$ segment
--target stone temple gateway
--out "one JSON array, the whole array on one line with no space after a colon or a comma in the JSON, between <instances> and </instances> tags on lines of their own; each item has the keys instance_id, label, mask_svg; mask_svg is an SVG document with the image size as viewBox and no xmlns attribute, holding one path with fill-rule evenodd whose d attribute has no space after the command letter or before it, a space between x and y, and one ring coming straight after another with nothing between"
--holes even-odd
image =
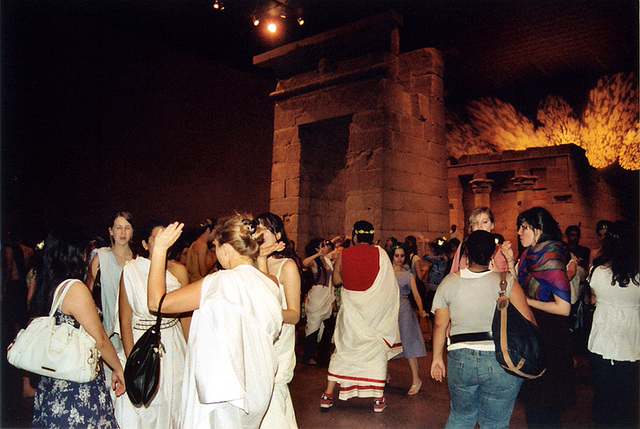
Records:
<instances>
[{"instance_id":1,"label":"stone temple gateway","mask_svg":"<svg viewBox=\"0 0 640 429\"><path fill-rule=\"evenodd\" d=\"M444 65L441 53L431 47L400 55L398 29L402 22L400 15L390 12L278 48L254 58L254 64L275 71L279 80L271 98L274 103L274 131L270 210L284 218L288 233L299 245L299 250L314 237L330 238L338 234L350 235L352 223L360 219L370 220L376 228L376 239L422 234L428 239L448 234L450 225L454 224L466 231L469 213L476 207L489 205L496 217L496 229L507 239L517 243L516 218L520 212L537 205L548 208L563 229L573 224L582 226L582 245L596 247L595 224L599 219L618 220L624 218L637 220L637 209L631 208L624 192L638 192L638 175L630 172L611 182L605 173L589 166L583 149L573 145L541 147L499 153L467 155L448 161L446 148L443 76Z\"/></svg>"},{"instance_id":2,"label":"stone temple gateway","mask_svg":"<svg viewBox=\"0 0 640 429\"><path fill-rule=\"evenodd\" d=\"M376 239L393 235L400 238L420 232L426 236L449 231L449 210L444 126L443 61L441 53L434 49L423 49L400 55L398 29L402 22L400 15L390 12L281 47L254 58L254 65L275 70L279 80L271 97L274 102L274 138L270 210L284 218L289 236L302 246L315 236L331 237L337 234L349 234L352 223L360 219L370 220L377 230Z\"/></svg>"}]
</instances>

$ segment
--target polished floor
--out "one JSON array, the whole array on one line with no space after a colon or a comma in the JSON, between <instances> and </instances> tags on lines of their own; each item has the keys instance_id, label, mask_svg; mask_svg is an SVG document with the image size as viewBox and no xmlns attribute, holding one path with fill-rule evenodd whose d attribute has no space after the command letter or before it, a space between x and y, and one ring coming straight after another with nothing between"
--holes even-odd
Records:
<instances>
[{"instance_id":1,"label":"polished floor","mask_svg":"<svg viewBox=\"0 0 640 429\"><path fill-rule=\"evenodd\" d=\"M431 351L427 357L419 359L420 372L423 383L421 391L415 396L407 396L406 393L411 384L411 376L407 361L403 359L393 360L389 363L390 384L384 389L388 407L381 413L374 413L372 400L355 398L348 401L334 400L334 405L329 412L320 413L319 399L326 386L326 359L317 366L311 366L298 363L290 388L299 428L329 428L333 429L346 428L444 428L449 412L449 394L446 384L436 382L428 376L431 360ZM577 372L578 404L563 415L563 428L592 428L591 407L593 392L587 358L578 357L576 368ZM3 428L22 427L30 427L33 399L22 399L17 379L11 381L3 376ZM524 409L517 401L511 420L511 428L526 428Z\"/></svg>"},{"instance_id":2,"label":"polished floor","mask_svg":"<svg viewBox=\"0 0 640 429\"><path fill-rule=\"evenodd\" d=\"M416 396L407 396L406 393L411 384L411 375L406 359L391 360L389 364L390 384L384 389L388 406L381 414L373 411L371 399L351 399L347 401L334 400L334 404L328 413L320 413L319 399L326 386L327 368L298 364L290 389L298 423L301 428L434 428L444 428L449 412L449 395L446 383L438 383L428 376L432 354L428 351L428 356L419 360L420 372L423 383L421 391ZM591 407L593 396L593 389L590 379L588 362L587 358L577 358L578 400L576 406L566 412L563 416L563 428L592 428ZM526 428L524 407L517 401L509 426L513 428Z\"/></svg>"}]
</instances>

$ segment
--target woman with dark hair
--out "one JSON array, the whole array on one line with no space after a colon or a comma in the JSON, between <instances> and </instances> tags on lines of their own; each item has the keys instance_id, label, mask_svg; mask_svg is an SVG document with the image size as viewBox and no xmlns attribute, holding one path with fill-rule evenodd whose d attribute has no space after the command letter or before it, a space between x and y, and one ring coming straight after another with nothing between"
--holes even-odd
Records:
<instances>
[{"instance_id":1,"label":"woman with dark hair","mask_svg":"<svg viewBox=\"0 0 640 429\"><path fill-rule=\"evenodd\" d=\"M535 207L520 214L517 219L518 233L520 242L525 249L520 258L517 269L518 279L527 296L527 302L532 309L546 343L548 368L544 375L537 379L524 381L520 397L525 405L528 424L530 428L537 427L561 427L561 412L575 403L576 391L569 322L571 293L570 285L566 272L566 266L568 259L568 250L566 244L562 242L561 230L552 215L545 208ZM510 272L515 272L513 252L505 253Z\"/></svg>"},{"instance_id":2,"label":"woman with dark hair","mask_svg":"<svg viewBox=\"0 0 640 429\"><path fill-rule=\"evenodd\" d=\"M593 409L595 428L638 428L640 345L640 283L637 229L625 222L615 222L610 227L602 243L602 264L594 269L591 275L590 284L595 295L596 305L588 345L595 389Z\"/></svg>"},{"instance_id":3,"label":"woman with dark hair","mask_svg":"<svg viewBox=\"0 0 640 429\"><path fill-rule=\"evenodd\" d=\"M237 214L219 220L214 230L214 239L216 256L223 269L181 288L168 292L166 288L166 255L169 248L179 237L185 225L175 222L156 235L150 267L147 294L147 304L150 311L157 312L162 298L162 313L177 314L194 311L188 341L178 428L222 427L226 428L259 427L271 400L278 363L274 344L280 334L283 320L279 289L276 280L255 268L263 239L263 229L258 222L244 216Z\"/></svg>"},{"instance_id":4,"label":"woman with dark hair","mask_svg":"<svg viewBox=\"0 0 640 429\"><path fill-rule=\"evenodd\" d=\"M157 392L151 402L143 407L134 407L127 396L115 401L115 410L118 421L121 426L128 429L143 428L170 429L178 427L178 417L183 377L189 317L180 318L175 315L164 314L160 328L164 350L160 365L160 380ZM155 236L165 229L166 223L151 220L142 230L142 247L148 257L138 256L125 264L120 284L119 309L120 324L125 355L128 358L136 341L156 322L156 315L149 312L147 304L147 287L151 257L155 249ZM166 270L167 291L173 291L188 284L188 273L184 266L172 260L168 260ZM180 325L184 319L184 325Z\"/></svg>"},{"instance_id":5,"label":"woman with dark hair","mask_svg":"<svg viewBox=\"0 0 640 429\"><path fill-rule=\"evenodd\" d=\"M332 283L332 275L333 267L327 255L330 253L331 249L326 239L316 238L309 243L305 249L306 258L302 261L304 266L309 268L314 278L314 284L307 294L304 303L306 317L305 338L303 353L303 363L313 365L317 364L316 356L317 344L322 337L325 325L324 321L331 317L335 298L334 287Z\"/></svg>"},{"instance_id":6,"label":"woman with dark hair","mask_svg":"<svg viewBox=\"0 0 640 429\"><path fill-rule=\"evenodd\" d=\"M488 268L496 246L493 234L483 230L477 230L470 235L463 244L463 251L469 262L469 266L449 275L441 282L436 292L433 304L435 312L435 326L431 377L440 382L447 376L450 395L451 409L446 428L474 428L477 422L482 428L508 428L515 401L523 379L507 373L498 363L495 356L495 346L491 336L492 322L500 290L501 274ZM528 320L535 324L535 319L526 301L526 297L514 276L507 274L505 279L507 283L507 295L511 304ZM450 343L448 347L448 363L445 369L443 354L449 322L451 326Z\"/></svg>"},{"instance_id":7,"label":"woman with dark hair","mask_svg":"<svg viewBox=\"0 0 640 429\"><path fill-rule=\"evenodd\" d=\"M287 237L283 222L280 217L272 213L267 212L259 215L256 219L263 228L264 241L261 247L261 253L258 259L258 268L262 271L275 276L278 280L282 302L282 310L284 322L280 336L275 345L279 363L276 375L274 391L269 407L262 423L264 427L283 428L296 428L297 424L288 385L292 379L296 362L295 351L295 326L300 318L300 296L301 280L299 268L293 257L294 253L293 246Z\"/></svg>"},{"instance_id":8,"label":"woman with dark hair","mask_svg":"<svg viewBox=\"0 0 640 429\"><path fill-rule=\"evenodd\" d=\"M199 235L197 239L192 243L187 254L186 266L189 276L190 283L194 283L209 274L215 271L217 262L215 252L211 250L209 246L214 238L215 220L207 219L200 225Z\"/></svg>"},{"instance_id":9,"label":"woman with dark hair","mask_svg":"<svg viewBox=\"0 0 640 429\"><path fill-rule=\"evenodd\" d=\"M60 296L62 303L55 313L56 324L68 323L77 327L82 326L96 341L96 348L100 351L102 358L112 369L112 375L109 382L116 396L121 396L125 391L123 368L114 348L101 323L89 289L83 282L86 270L86 251L89 244L76 229L59 227L52 230L46 239L43 254L43 263L37 274L36 289L32 303L33 317L48 315L56 293ZM102 362L100 362L98 376L88 383L80 383L43 376L41 378L34 401L33 427L54 428L117 428L111 397L108 393ZM68 279L77 279L63 291L58 292L58 286Z\"/></svg>"},{"instance_id":10,"label":"woman with dark hair","mask_svg":"<svg viewBox=\"0 0 640 429\"><path fill-rule=\"evenodd\" d=\"M119 355L124 357L118 317L118 296L120 288L120 280L123 268L126 262L132 259L135 255L133 244L133 218L129 212L120 211L113 217L111 226L109 227L110 247L100 247L92 260L86 278L87 285L94 296L99 292L100 300L99 310L101 311L103 327ZM94 285L99 272L99 278L100 290L94 293ZM106 378L110 378L110 368L106 367L105 372ZM111 399L115 401L113 394Z\"/></svg>"},{"instance_id":11,"label":"woman with dark hair","mask_svg":"<svg viewBox=\"0 0 640 429\"><path fill-rule=\"evenodd\" d=\"M414 276L418 285L418 289L424 289L424 285L419 283L423 283L428 272L428 268L418 254L418 248L416 236L409 235L405 237L404 247L407 252L407 259L410 269Z\"/></svg>"},{"instance_id":12,"label":"woman with dark hair","mask_svg":"<svg viewBox=\"0 0 640 429\"><path fill-rule=\"evenodd\" d=\"M415 395L420 391L422 384L419 374L418 358L426 356L426 350L418 320L409 300L408 295L412 294L417 305L418 309L418 313L420 317L426 317L427 314L423 307L423 303L417 288L414 276L411 273L405 266L407 262L406 253L407 253L401 244L394 244L388 252L388 254L391 260L397 282L400 290L399 321L400 338L402 343L403 352L393 359L403 357L408 360L412 376L412 384L406 395L410 396Z\"/></svg>"}]
</instances>

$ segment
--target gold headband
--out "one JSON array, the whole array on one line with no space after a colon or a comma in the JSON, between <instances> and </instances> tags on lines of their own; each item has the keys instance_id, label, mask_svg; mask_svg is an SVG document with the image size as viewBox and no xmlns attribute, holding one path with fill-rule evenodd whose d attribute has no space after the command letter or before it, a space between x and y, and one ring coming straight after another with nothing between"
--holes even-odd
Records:
<instances>
[{"instance_id":1,"label":"gold headband","mask_svg":"<svg viewBox=\"0 0 640 429\"><path fill-rule=\"evenodd\" d=\"M354 230L353 232L356 234L360 235L365 234L369 234L373 235L374 234L374 230L367 231L363 230Z\"/></svg>"}]
</instances>

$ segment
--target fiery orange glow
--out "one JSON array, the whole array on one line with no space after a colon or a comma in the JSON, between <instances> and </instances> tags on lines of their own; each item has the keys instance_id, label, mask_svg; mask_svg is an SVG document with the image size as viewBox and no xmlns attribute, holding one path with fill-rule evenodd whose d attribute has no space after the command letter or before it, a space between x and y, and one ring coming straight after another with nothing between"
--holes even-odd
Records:
<instances>
[{"instance_id":1,"label":"fiery orange glow","mask_svg":"<svg viewBox=\"0 0 640 429\"><path fill-rule=\"evenodd\" d=\"M585 149L588 161L594 168L604 168L618 161L621 167L630 170L640 170L640 134L638 130L638 82L634 74L619 74L601 78L595 88L590 91L588 105L579 118L566 101L556 96L548 96L540 103L536 118L540 124L539 128L510 104L496 99L488 98L472 101L467 107L471 123L465 123L450 113L447 118L447 142L450 155L456 157L466 154L496 152L573 143Z\"/></svg>"}]
</instances>

